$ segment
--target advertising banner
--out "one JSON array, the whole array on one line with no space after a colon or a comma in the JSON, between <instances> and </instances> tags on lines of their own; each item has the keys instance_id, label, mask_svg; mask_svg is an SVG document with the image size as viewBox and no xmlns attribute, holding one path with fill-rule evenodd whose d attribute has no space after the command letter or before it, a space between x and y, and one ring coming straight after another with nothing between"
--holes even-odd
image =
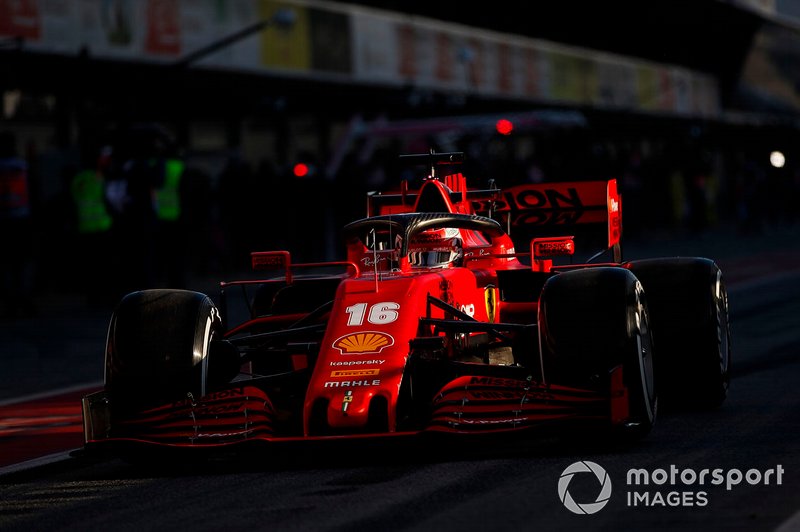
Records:
<instances>
[{"instance_id":1,"label":"advertising banner","mask_svg":"<svg viewBox=\"0 0 800 532\"><path fill-rule=\"evenodd\" d=\"M310 23L309 10L303 6L291 5L295 16L293 25L287 28L274 26L268 31L261 32L261 40L260 63L262 67L306 71L310 70L312 64L311 57ZM289 8L287 3L264 0L260 6L259 16L262 20L273 18L279 9Z\"/></svg>"},{"instance_id":2,"label":"advertising banner","mask_svg":"<svg viewBox=\"0 0 800 532\"><path fill-rule=\"evenodd\" d=\"M178 0L147 0L145 8L145 21L146 33L144 45L144 52L159 55L178 56L181 52L181 27L180 6Z\"/></svg>"},{"instance_id":3,"label":"advertising banner","mask_svg":"<svg viewBox=\"0 0 800 532\"><path fill-rule=\"evenodd\" d=\"M0 34L8 36L18 36L28 39L39 40L41 33L41 20L38 0L0 0Z\"/></svg>"},{"instance_id":4,"label":"advertising banner","mask_svg":"<svg viewBox=\"0 0 800 532\"><path fill-rule=\"evenodd\" d=\"M717 79L679 66L658 63L425 18L343 4L309 0L78 0L72 1L0 0L0 38L22 38L25 51L52 53L145 62L176 63L189 56L191 66L225 70L237 70L274 75L301 75L311 79L415 89L421 94L442 90L458 96L469 95L517 99L535 102L687 115L714 116L721 112ZM753 78L759 66L778 64L773 54L766 53L745 65L746 80ZM795 101L797 92L790 91L789 101Z\"/></svg>"}]
</instances>

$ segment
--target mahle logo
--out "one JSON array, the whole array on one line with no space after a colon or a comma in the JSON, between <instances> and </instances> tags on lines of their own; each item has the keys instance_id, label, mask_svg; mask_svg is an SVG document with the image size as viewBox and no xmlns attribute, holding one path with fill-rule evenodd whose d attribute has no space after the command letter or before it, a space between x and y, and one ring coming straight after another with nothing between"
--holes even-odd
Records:
<instances>
[{"instance_id":1,"label":"mahle logo","mask_svg":"<svg viewBox=\"0 0 800 532\"><path fill-rule=\"evenodd\" d=\"M610 478L604 468L594 462L588 461L580 461L569 465L562 473L558 483L558 493L561 501L567 509L576 514L593 514L599 512L608 502L610 498L612 487ZM600 485L600 490L594 502L582 503L576 502L568 491L569 485L575 475L580 473L593 473Z\"/></svg>"}]
</instances>

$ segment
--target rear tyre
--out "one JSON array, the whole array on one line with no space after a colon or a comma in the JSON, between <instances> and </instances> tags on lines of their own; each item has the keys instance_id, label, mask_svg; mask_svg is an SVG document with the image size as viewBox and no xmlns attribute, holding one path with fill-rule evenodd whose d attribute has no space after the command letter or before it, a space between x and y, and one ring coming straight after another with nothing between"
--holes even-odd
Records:
<instances>
[{"instance_id":1,"label":"rear tyre","mask_svg":"<svg viewBox=\"0 0 800 532\"><path fill-rule=\"evenodd\" d=\"M641 281L648 295L656 341L659 352L658 383L665 405L671 408L715 408L720 406L727 397L730 380L731 340L727 291L721 270L712 260L701 258L673 258L669 259L653 259L631 262L628 266Z\"/></svg>"},{"instance_id":2,"label":"rear tyre","mask_svg":"<svg viewBox=\"0 0 800 532\"><path fill-rule=\"evenodd\" d=\"M221 322L219 312L209 297L200 293L183 290L158 289L134 292L124 297L112 315L107 342L105 376L107 389L111 398L113 411L120 414L190 397L198 398L206 394L210 388L224 380L239 356L215 339L221 335Z\"/></svg>"},{"instance_id":3,"label":"rear tyre","mask_svg":"<svg viewBox=\"0 0 800 532\"><path fill-rule=\"evenodd\" d=\"M622 268L610 267L598 267L561 273L553 277L545 284L540 301L539 327L540 331L544 372L548 382L609 391L611 370L622 365L624 383L628 390L630 416L619 430L625 439L638 439L650 432L656 420L658 403L654 370L653 344L647 303L642 285L632 273Z\"/></svg>"}]
</instances>

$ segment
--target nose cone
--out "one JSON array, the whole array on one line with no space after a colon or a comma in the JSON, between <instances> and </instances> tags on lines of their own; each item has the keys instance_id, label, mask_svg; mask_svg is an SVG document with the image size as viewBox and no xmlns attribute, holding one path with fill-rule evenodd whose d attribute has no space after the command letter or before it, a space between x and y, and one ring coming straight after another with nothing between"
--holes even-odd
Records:
<instances>
[{"instance_id":1,"label":"nose cone","mask_svg":"<svg viewBox=\"0 0 800 532\"><path fill-rule=\"evenodd\" d=\"M333 394L328 404L327 415L328 426L334 429L341 429L367 426L368 422L371 401L376 394L372 391L355 391L349 388L348 390L338 391Z\"/></svg>"},{"instance_id":2,"label":"nose cone","mask_svg":"<svg viewBox=\"0 0 800 532\"><path fill-rule=\"evenodd\" d=\"M402 375L402 368L389 368L387 359L367 361L376 367L353 370L334 370L314 393L307 396L306 434L312 436L329 434L394 431L395 416L390 405L395 405Z\"/></svg>"}]
</instances>

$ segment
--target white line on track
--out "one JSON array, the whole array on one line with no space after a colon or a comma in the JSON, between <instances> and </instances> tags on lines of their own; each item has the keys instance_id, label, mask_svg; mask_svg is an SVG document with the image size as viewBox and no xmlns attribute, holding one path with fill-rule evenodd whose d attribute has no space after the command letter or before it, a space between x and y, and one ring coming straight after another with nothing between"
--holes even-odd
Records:
<instances>
[{"instance_id":1,"label":"white line on track","mask_svg":"<svg viewBox=\"0 0 800 532\"><path fill-rule=\"evenodd\" d=\"M97 382L85 383L39 393L16 397L0 400L0 406L6 406L19 403L44 399L78 391L102 387L103 383L100 381Z\"/></svg>"},{"instance_id":2,"label":"white line on track","mask_svg":"<svg viewBox=\"0 0 800 532\"><path fill-rule=\"evenodd\" d=\"M63 451L25 461L15 464L9 465L4 467L0 467L0 476L22 471L38 467L47 465L69 459L74 450Z\"/></svg>"},{"instance_id":3,"label":"white line on track","mask_svg":"<svg viewBox=\"0 0 800 532\"><path fill-rule=\"evenodd\" d=\"M774 532L796 532L800 530L800 510L799 510L776 528Z\"/></svg>"}]
</instances>

